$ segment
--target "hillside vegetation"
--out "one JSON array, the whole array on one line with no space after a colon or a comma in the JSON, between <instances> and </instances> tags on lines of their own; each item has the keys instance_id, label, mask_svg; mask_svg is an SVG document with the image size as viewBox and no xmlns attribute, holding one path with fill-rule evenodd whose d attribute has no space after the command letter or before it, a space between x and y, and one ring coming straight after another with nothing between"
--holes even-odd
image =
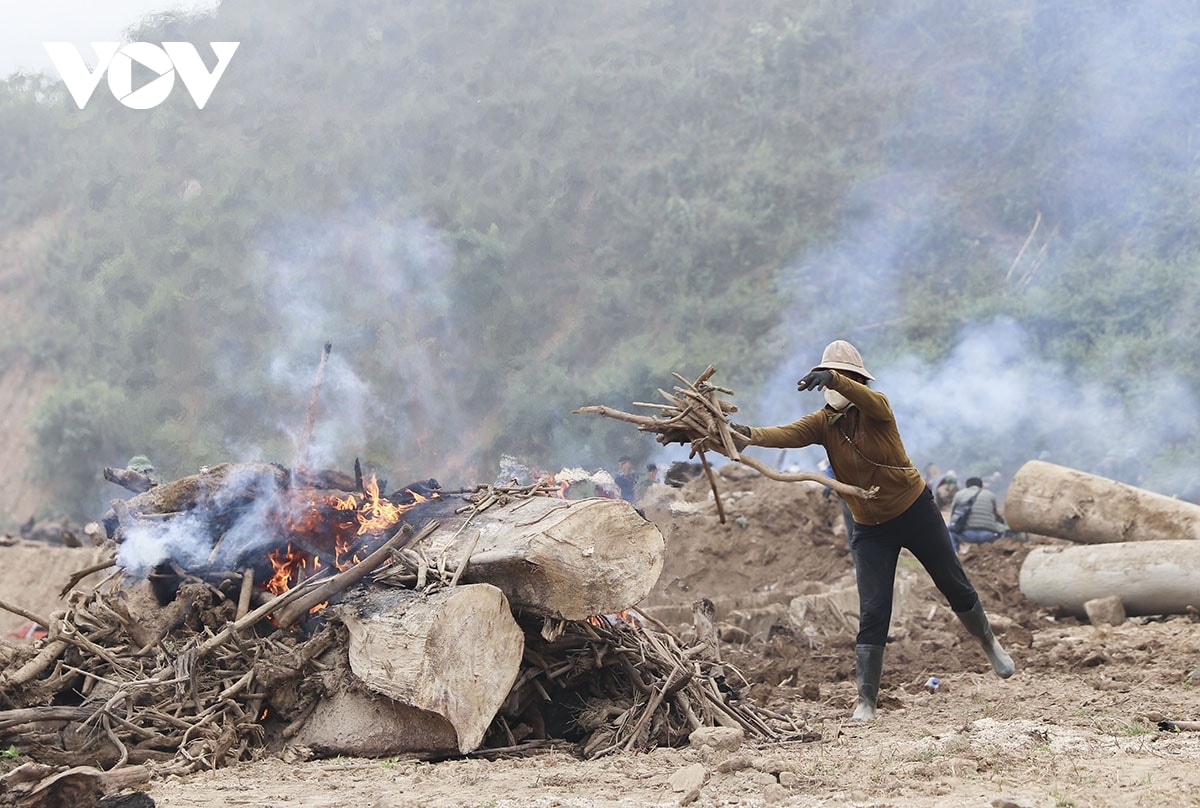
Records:
<instances>
[{"instance_id":1,"label":"hillside vegetation","mask_svg":"<svg viewBox=\"0 0 1200 808\"><path fill-rule=\"evenodd\" d=\"M764 2L661 0L588 4L535 0L298 0L286 4L246 0L198 17L164 15L143 20L131 40L195 42L212 67L211 40L242 43L203 111L179 88L156 110L127 110L101 87L80 111L56 77L14 75L0 86L0 227L8 234L51 220L58 224L37 270L36 328L10 333L4 348L52 370L57 383L30 424L38 475L59 485L58 505L89 515L103 499L99 470L145 452L168 474L234 458L293 461L323 342L333 343L310 461L347 469L356 457L396 482L434 476L453 486L491 479L504 452L547 466L610 465L623 453L648 460L659 447L626 425L570 414L579 405L653 401L675 371L692 377L712 362L754 422L795 417L815 401L773 405L835 336L857 343L893 401L921 394L916 463L952 457L964 465L1007 469L1037 454L1090 469L1136 464L1139 483L1189 496L1195 462L1200 234L1200 12L1172 3L943 0ZM964 389L961 366L990 368L972 349L1002 357L1005 377L1029 386L1021 421L996 417L997 378Z\"/></svg>"}]
</instances>

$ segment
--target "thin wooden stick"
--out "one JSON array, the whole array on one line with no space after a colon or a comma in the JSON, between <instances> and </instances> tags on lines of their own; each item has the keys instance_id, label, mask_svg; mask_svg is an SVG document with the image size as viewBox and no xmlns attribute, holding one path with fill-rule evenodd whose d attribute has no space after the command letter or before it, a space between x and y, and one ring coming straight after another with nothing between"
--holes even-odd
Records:
<instances>
[{"instance_id":1,"label":"thin wooden stick","mask_svg":"<svg viewBox=\"0 0 1200 808\"><path fill-rule=\"evenodd\" d=\"M50 624L48 620L33 612L12 604L7 603L6 601L0 600L0 609L25 618L39 625L48 629Z\"/></svg>"},{"instance_id":2,"label":"thin wooden stick","mask_svg":"<svg viewBox=\"0 0 1200 808\"><path fill-rule=\"evenodd\" d=\"M602 405L589 405L574 410L573 413L580 414L598 414L602 416L624 421L651 429L661 423L658 419L648 416L642 416L621 411Z\"/></svg>"},{"instance_id":3,"label":"thin wooden stick","mask_svg":"<svg viewBox=\"0 0 1200 808\"><path fill-rule=\"evenodd\" d=\"M1011 278L1016 267L1019 263L1033 240L1035 235L1041 224L1042 220L1042 214L1037 210L1034 223L1024 243L1023 243L1006 274L1004 281L1007 283Z\"/></svg>"},{"instance_id":4,"label":"thin wooden stick","mask_svg":"<svg viewBox=\"0 0 1200 808\"><path fill-rule=\"evenodd\" d=\"M69 578L67 583L59 593L59 597L65 597L67 593L75 587L82 580L93 573L98 572L116 565L115 555L114 557L106 561L95 564L74 573Z\"/></svg>"},{"instance_id":5,"label":"thin wooden stick","mask_svg":"<svg viewBox=\"0 0 1200 808\"><path fill-rule=\"evenodd\" d=\"M704 452L700 450L699 454L703 469L709 482L713 492L719 520L719 524L725 524L725 514L714 472L711 467Z\"/></svg>"},{"instance_id":6,"label":"thin wooden stick","mask_svg":"<svg viewBox=\"0 0 1200 808\"><path fill-rule=\"evenodd\" d=\"M681 672L681 667L677 664L668 675L661 689L656 691L631 731L630 736L624 746L625 751L630 751L637 740L640 733L654 712L665 698L668 691L671 687L676 674Z\"/></svg>"},{"instance_id":7,"label":"thin wooden stick","mask_svg":"<svg viewBox=\"0 0 1200 808\"><path fill-rule=\"evenodd\" d=\"M307 409L305 425L298 444L296 469L298 473L305 468L307 460L306 455L314 427L316 409L326 365L332 346L330 342L325 342L309 404Z\"/></svg>"},{"instance_id":8,"label":"thin wooden stick","mask_svg":"<svg viewBox=\"0 0 1200 808\"><path fill-rule=\"evenodd\" d=\"M476 530L453 576L450 581L449 586L456 586L460 577L465 569L476 546L481 536L481 530Z\"/></svg>"},{"instance_id":9,"label":"thin wooden stick","mask_svg":"<svg viewBox=\"0 0 1200 808\"><path fill-rule=\"evenodd\" d=\"M865 489L842 482L817 472L800 472L784 473L773 470L753 458L743 455L740 462L758 471L765 476L778 481L789 482L809 481L822 483L843 496L852 496L871 500L877 496L878 488Z\"/></svg>"},{"instance_id":10,"label":"thin wooden stick","mask_svg":"<svg viewBox=\"0 0 1200 808\"><path fill-rule=\"evenodd\" d=\"M65 651L68 646L67 642L60 640L56 640L49 643L32 659L15 672L11 674L7 671L0 675L0 689L7 691L10 688L26 684L38 676Z\"/></svg>"},{"instance_id":11,"label":"thin wooden stick","mask_svg":"<svg viewBox=\"0 0 1200 808\"><path fill-rule=\"evenodd\" d=\"M359 563L336 575L309 593L293 602L276 616L279 626L286 629L308 614L309 610L359 582L368 574L380 566L390 558L392 550L404 540L405 544L419 542L432 533L440 524L436 521L430 521L418 535L412 536L409 526L404 524L383 544Z\"/></svg>"},{"instance_id":12,"label":"thin wooden stick","mask_svg":"<svg viewBox=\"0 0 1200 808\"><path fill-rule=\"evenodd\" d=\"M246 615L249 611L253 590L255 574L253 567L246 567L243 571L243 575L235 619L240 619Z\"/></svg>"},{"instance_id":13,"label":"thin wooden stick","mask_svg":"<svg viewBox=\"0 0 1200 808\"><path fill-rule=\"evenodd\" d=\"M201 658L224 643L234 634L252 626L275 611L280 609L308 592L321 583L319 572L298 586L279 595L243 617L231 623L197 647L197 659ZM164 678L171 678L174 672L173 665L160 670L155 678L160 681Z\"/></svg>"},{"instance_id":14,"label":"thin wooden stick","mask_svg":"<svg viewBox=\"0 0 1200 808\"><path fill-rule=\"evenodd\" d=\"M727 457L734 461L740 461L741 457L723 409L720 405L715 392L709 392L708 400L717 414L714 421Z\"/></svg>"}]
</instances>

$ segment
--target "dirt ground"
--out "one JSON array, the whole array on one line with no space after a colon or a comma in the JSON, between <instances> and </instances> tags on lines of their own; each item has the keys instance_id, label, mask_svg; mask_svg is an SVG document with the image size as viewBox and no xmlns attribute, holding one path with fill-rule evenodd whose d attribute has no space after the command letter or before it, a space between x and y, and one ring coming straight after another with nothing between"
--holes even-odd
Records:
<instances>
[{"instance_id":1,"label":"dirt ground","mask_svg":"<svg viewBox=\"0 0 1200 808\"><path fill-rule=\"evenodd\" d=\"M1036 537L968 547L962 560L1018 669L1010 680L998 680L914 559L902 557L877 721L866 725L848 721L853 705L854 600L836 596L854 582L837 500L822 498L818 485L776 482L727 466L720 483L725 520L721 523L707 483L697 480L683 489L655 489L639 504L667 539L667 561L658 585L641 608L686 639L693 600L711 598L723 627L722 659L745 680L750 698L814 733L820 740L774 744L748 741L735 748L699 746L582 760L567 743L506 758L474 757L438 762L348 759L289 762L274 758L181 777L157 777L147 791L160 808L224 806L364 806L374 808L461 806L853 806L871 808L914 806L1133 806L1200 805L1200 732L1162 732L1157 722L1200 719L1200 624L1195 614L1129 619L1121 626L1094 626L1025 600L1018 589L1018 573L1029 548L1058 540ZM934 693L923 686L933 675L941 681Z\"/></svg>"}]
</instances>

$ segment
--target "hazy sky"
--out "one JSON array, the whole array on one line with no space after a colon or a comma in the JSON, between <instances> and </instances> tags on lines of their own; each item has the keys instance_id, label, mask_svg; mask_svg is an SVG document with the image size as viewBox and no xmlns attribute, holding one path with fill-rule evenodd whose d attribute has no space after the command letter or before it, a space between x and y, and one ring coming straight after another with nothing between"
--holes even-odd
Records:
<instances>
[{"instance_id":1,"label":"hazy sky","mask_svg":"<svg viewBox=\"0 0 1200 808\"><path fill-rule=\"evenodd\" d=\"M0 77L6 77L19 70L32 70L57 75L42 44L46 41L64 41L73 43L80 47L81 53L92 54L87 44L93 41L121 41L125 30L137 23L148 13L180 9L192 10L217 6L220 0L33 0L4 0L0 15Z\"/></svg>"}]
</instances>

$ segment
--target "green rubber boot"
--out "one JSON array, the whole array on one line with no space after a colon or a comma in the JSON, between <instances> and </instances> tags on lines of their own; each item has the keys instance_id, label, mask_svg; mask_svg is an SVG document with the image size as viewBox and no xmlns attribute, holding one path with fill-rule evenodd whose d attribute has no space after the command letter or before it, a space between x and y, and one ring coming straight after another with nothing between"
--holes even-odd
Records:
<instances>
[{"instance_id":1,"label":"green rubber boot","mask_svg":"<svg viewBox=\"0 0 1200 808\"><path fill-rule=\"evenodd\" d=\"M855 648L856 654L856 677L858 693L858 701L851 720L867 722L875 720L878 694L883 662L884 646L858 644Z\"/></svg>"},{"instance_id":2,"label":"green rubber boot","mask_svg":"<svg viewBox=\"0 0 1200 808\"><path fill-rule=\"evenodd\" d=\"M981 603L977 602L975 606L969 611L956 614L969 633L978 640L996 675L1001 678L1008 678L1013 675L1015 668L1012 658L1002 647L993 634L990 624L985 614Z\"/></svg>"}]
</instances>

